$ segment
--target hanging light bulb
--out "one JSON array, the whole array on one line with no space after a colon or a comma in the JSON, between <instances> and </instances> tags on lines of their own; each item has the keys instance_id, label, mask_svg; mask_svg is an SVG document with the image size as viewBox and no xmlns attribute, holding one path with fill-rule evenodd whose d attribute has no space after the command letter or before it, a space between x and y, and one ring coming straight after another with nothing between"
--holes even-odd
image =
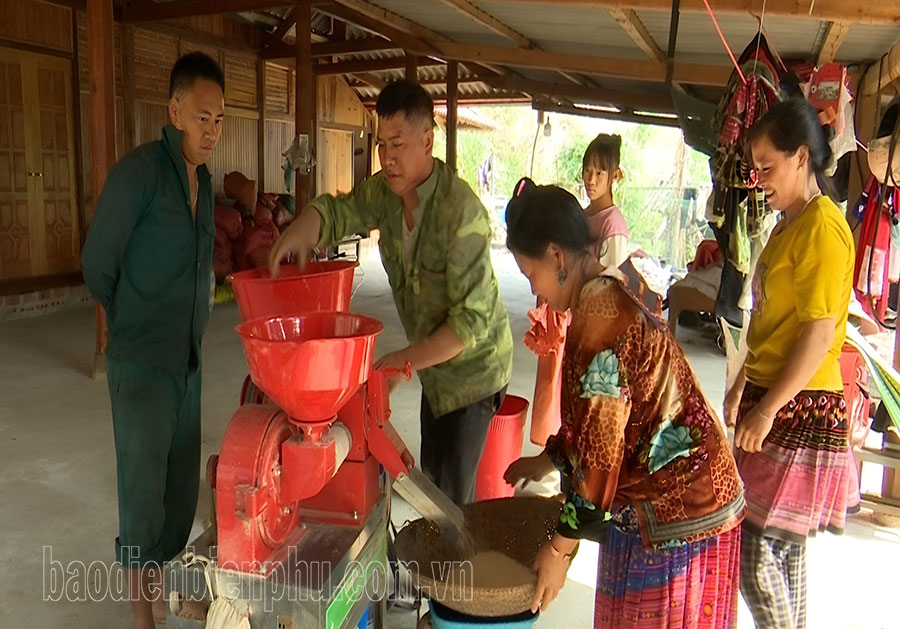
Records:
<instances>
[{"instance_id":1,"label":"hanging light bulb","mask_svg":"<svg viewBox=\"0 0 900 629\"><path fill-rule=\"evenodd\" d=\"M552 129L551 124L549 120L549 116L548 116L543 128L543 133L544 137L550 137L552 132Z\"/></svg>"}]
</instances>

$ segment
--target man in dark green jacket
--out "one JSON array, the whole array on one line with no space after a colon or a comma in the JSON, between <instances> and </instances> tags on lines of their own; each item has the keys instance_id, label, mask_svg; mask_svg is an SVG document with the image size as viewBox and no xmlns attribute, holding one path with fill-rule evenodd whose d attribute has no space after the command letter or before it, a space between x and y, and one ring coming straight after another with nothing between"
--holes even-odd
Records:
<instances>
[{"instance_id":1,"label":"man in dark green jacket","mask_svg":"<svg viewBox=\"0 0 900 629\"><path fill-rule=\"evenodd\" d=\"M318 196L278 239L270 256L271 271L276 274L279 262L291 251L304 263L312 248L336 242L346 235L380 229L379 248L399 315L410 345L379 360L375 367L403 367L407 361L418 374L423 388L421 407L421 468L457 504L473 501L475 474L492 417L501 403L512 371L512 340L508 317L490 259L491 226L487 212L471 188L440 160L433 158L433 104L422 86L401 80L386 87L380 94L375 108L378 115L377 145L383 170L355 187L350 194Z\"/></svg>"},{"instance_id":2,"label":"man in dark green jacket","mask_svg":"<svg viewBox=\"0 0 900 629\"><path fill-rule=\"evenodd\" d=\"M201 339L211 312L212 256L215 231L211 178L206 164L220 137L224 114L224 75L214 60L203 53L191 53L178 60L171 71L169 113L172 123L163 129L161 140L144 144L121 159L109 172L82 254L83 275L92 294L106 310L109 329L107 364L116 451L120 533L116 540L116 559L129 569L135 627L153 627L153 616L165 615L158 605L158 568L182 550L187 542L196 509L200 474Z\"/></svg>"}]
</instances>

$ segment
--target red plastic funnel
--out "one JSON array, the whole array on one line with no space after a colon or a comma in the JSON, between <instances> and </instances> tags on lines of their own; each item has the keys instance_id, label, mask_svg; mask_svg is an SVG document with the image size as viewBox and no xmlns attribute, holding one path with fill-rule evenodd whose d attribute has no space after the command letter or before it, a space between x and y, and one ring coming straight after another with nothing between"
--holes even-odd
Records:
<instances>
[{"instance_id":1,"label":"red plastic funnel","mask_svg":"<svg viewBox=\"0 0 900 629\"><path fill-rule=\"evenodd\" d=\"M243 321L270 317L302 314L307 312L328 311L348 312L350 304L354 272L357 262L343 261L309 262L302 272L296 265L281 265L278 277L272 278L266 269L247 270L233 274L232 282L239 310Z\"/></svg>"},{"instance_id":2,"label":"red plastic funnel","mask_svg":"<svg viewBox=\"0 0 900 629\"><path fill-rule=\"evenodd\" d=\"M368 378L371 368L376 337L383 329L382 323L376 319L359 315L335 312L319 312L295 316L277 317L246 322L236 326L236 333L241 337L252 380L293 419L302 422L317 422L331 419Z\"/></svg>"}]
</instances>

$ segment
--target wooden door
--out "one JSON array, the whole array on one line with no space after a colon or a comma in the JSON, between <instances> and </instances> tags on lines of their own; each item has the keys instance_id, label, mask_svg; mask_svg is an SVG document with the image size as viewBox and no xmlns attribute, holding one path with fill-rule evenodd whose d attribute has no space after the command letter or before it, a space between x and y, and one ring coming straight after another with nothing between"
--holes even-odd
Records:
<instances>
[{"instance_id":1,"label":"wooden door","mask_svg":"<svg viewBox=\"0 0 900 629\"><path fill-rule=\"evenodd\" d=\"M24 98L22 86L22 67L18 60L0 56L0 279L29 275L32 252L29 208L30 196L30 179L27 175L26 156L26 138L24 118Z\"/></svg>"},{"instance_id":2,"label":"wooden door","mask_svg":"<svg viewBox=\"0 0 900 629\"><path fill-rule=\"evenodd\" d=\"M351 192L353 185L353 133L342 129L320 128L318 137L317 156L317 169L318 177L316 194L328 193L333 194Z\"/></svg>"},{"instance_id":3,"label":"wooden door","mask_svg":"<svg viewBox=\"0 0 900 629\"><path fill-rule=\"evenodd\" d=\"M80 268L80 247L75 166L72 78L71 60L0 47L0 280L58 274L76 271Z\"/></svg>"}]
</instances>

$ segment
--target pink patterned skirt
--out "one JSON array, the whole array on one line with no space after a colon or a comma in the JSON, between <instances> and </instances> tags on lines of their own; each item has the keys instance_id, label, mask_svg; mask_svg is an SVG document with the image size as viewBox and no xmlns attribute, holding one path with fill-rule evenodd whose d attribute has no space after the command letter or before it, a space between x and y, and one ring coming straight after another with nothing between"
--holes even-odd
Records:
<instances>
[{"instance_id":1,"label":"pink patterned skirt","mask_svg":"<svg viewBox=\"0 0 900 629\"><path fill-rule=\"evenodd\" d=\"M595 598L594 629L727 629L736 627L739 584L741 528L737 527L715 537L669 547L647 550L643 545L636 521L630 518L628 511L632 506L614 514L607 541L601 545Z\"/></svg>"},{"instance_id":2,"label":"pink patterned skirt","mask_svg":"<svg viewBox=\"0 0 900 629\"><path fill-rule=\"evenodd\" d=\"M739 449L735 449L735 459L745 487L745 497L748 508L744 524L759 534L796 543L804 543L806 537L819 531L842 532L845 528L847 509L859 505L859 494L852 468L852 459L848 441L849 427L844 399L840 393L828 391L803 391L777 412L772 429L763 443L761 452L749 454ZM739 408L737 424L766 394L765 388L747 383Z\"/></svg>"}]
</instances>

